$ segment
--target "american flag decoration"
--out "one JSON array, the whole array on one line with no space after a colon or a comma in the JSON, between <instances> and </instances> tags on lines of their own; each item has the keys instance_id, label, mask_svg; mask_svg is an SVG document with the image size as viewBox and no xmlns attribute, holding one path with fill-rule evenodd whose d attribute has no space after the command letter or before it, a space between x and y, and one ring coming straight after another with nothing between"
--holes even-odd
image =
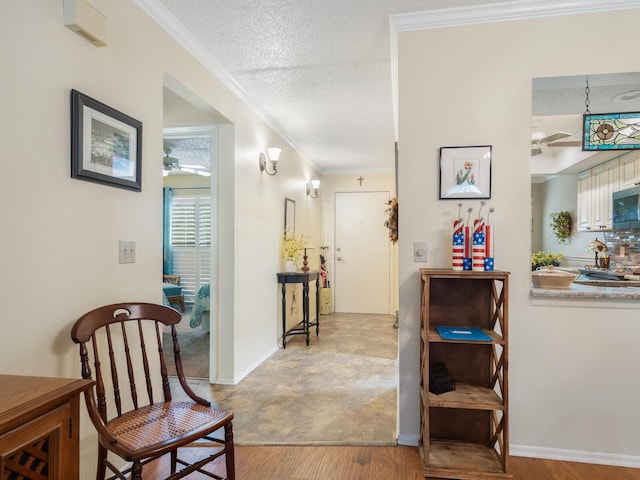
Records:
<instances>
[{"instance_id":1,"label":"american flag decoration","mask_svg":"<svg viewBox=\"0 0 640 480\"><path fill-rule=\"evenodd\" d=\"M453 222L453 231L452 254L452 269L458 271L463 271L463 266L465 247L465 238L463 222L460 217Z\"/></svg>"},{"instance_id":2,"label":"american flag decoration","mask_svg":"<svg viewBox=\"0 0 640 480\"><path fill-rule=\"evenodd\" d=\"M480 219L476 219L474 222L473 236L472 257L472 271L484 271L485 246L485 242L484 221Z\"/></svg>"},{"instance_id":3,"label":"american flag decoration","mask_svg":"<svg viewBox=\"0 0 640 480\"><path fill-rule=\"evenodd\" d=\"M471 247L472 241L472 227L468 226L464 226L464 246L465 246L463 262L463 270L468 270L468 271L472 270L472 251Z\"/></svg>"},{"instance_id":4,"label":"american flag decoration","mask_svg":"<svg viewBox=\"0 0 640 480\"><path fill-rule=\"evenodd\" d=\"M493 227L490 225L485 225L485 247L484 270L487 271L494 271L493 244Z\"/></svg>"},{"instance_id":5,"label":"american flag decoration","mask_svg":"<svg viewBox=\"0 0 640 480\"><path fill-rule=\"evenodd\" d=\"M493 241L494 237L493 233L493 226L489 224L489 219L491 215L494 211L494 207L491 207L487 216L485 228L485 247L484 270L487 271L494 271L494 250Z\"/></svg>"},{"instance_id":6,"label":"american flag decoration","mask_svg":"<svg viewBox=\"0 0 640 480\"><path fill-rule=\"evenodd\" d=\"M490 207L486 221L480 214L486 202L482 201L478 214L478 218L473 220L473 226L471 226L471 216L472 208L468 208L468 215L466 225L460 215L460 211L461 203L458 204L459 209L458 216L453 222L452 237L452 269L456 271L466 270L471 271L494 271L493 226L488 223L490 215L495 209Z\"/></svg>"}]
</instances>

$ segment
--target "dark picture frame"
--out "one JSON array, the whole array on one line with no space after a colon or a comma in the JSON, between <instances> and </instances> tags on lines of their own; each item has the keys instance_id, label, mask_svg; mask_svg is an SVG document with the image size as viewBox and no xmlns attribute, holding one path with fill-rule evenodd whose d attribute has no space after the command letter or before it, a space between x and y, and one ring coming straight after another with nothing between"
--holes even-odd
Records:
<instances>
[{"instance_id":1,"label":"dark picture frame","mask_svg":"<svg viewBox=\"0 0 640 480\"><path fill-rule=\"evenodd\" d=\"M492 146L487 144L482 146L440 147L440 199L491 199L491 168Z\"/></svg>"},{"instance_id":2,"label":"dark picture frame","mask_svg":"<svg viewBox=\"0 0 640 480\"><path fill-rule=\"evenodd\" d=\"M76 90L71 90L71 177L87 181L99 183L140 192L142 188L142 123L135 119Z\"/></svg>"},{"instance_id":3,"label":"dark picture frame","mask_svg":"<svg viewBox=\"0 0 640 480\"><path fill-rule=\"evenodd\" d=\"M284 211L284 228L285 232L289 231L291 233L295 233L295 201L289 198L285 198Z\"/></svg>"}]
</instances>

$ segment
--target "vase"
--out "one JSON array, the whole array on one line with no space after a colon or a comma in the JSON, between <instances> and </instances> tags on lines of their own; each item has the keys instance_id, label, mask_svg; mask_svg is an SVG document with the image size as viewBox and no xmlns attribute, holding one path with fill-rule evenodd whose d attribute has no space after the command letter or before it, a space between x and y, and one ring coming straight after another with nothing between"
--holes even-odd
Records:
<instances>
[{"instance_id":1,"label":"vase","mask_svg":"<svg viewBox=\"0 0 640 480\"><path fill-rule=\"evenodd\" d=\"M291 258L286 260L285 261L285 272L296 272L297 270L297 264L295 259Z\"/></svg>"}]
</instances>

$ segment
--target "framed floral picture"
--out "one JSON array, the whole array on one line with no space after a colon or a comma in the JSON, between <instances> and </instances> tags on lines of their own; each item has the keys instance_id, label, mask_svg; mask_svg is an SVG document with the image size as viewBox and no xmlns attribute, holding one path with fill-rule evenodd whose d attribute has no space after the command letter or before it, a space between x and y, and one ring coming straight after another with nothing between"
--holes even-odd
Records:
<instances>
[{"instance_id":1,"label":"framed floral picture","mask_svg":"<svg viewBox=\"0 0 640 480\"><path fill-rule=\"evenodd\" d=\"M484 199L491 198L491 162L492 146L440 147L440 199Z\"/></svg>"}]
</instances>

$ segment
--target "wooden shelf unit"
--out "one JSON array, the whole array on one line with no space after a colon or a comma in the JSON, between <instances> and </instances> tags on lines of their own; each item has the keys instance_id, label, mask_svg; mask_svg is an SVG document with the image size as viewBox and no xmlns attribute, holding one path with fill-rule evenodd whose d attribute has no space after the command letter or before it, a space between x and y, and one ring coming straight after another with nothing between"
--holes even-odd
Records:
<instances>
[{"instance_id":1,"label":"wooden shelf unit","mask_svg":"<svg viewBox=\"0 0 640 480\"><path fill-rule=\"evenodd\" d=\"M79 480L79 394L93 385L92 380L0 375L0 478L36 480Z\"/></svg>"},{"instance_id":2,"label":"wooden shelf unit","mask_svg":"<svg viewBox=\"0 0 640 480\"><path fill-rule=\"evenodd\" d=\"M421 432L420 449L425 477L459 479L512 478L508 472L509 454L508 415L508 272L500 271L477 272L442 269L421 269L421 307L422 313L421 336ZM445 340L435 330L434 326L447 326L480 328L491 337L491 341ZM429 393L429 365L444 363L455 382L455 390L440 394Z\"/></svg>"}]
</instances>

